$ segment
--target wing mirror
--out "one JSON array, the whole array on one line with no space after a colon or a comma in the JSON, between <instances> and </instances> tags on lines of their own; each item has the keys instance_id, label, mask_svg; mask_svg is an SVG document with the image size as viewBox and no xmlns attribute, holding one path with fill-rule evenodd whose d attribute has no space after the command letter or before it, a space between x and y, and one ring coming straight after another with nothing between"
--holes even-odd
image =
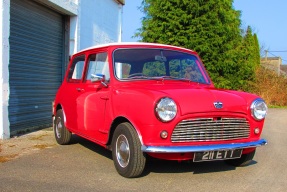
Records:
<instances>
[{"instance_id":1,"label":"wing mirror","mask_svg":"<svg viewBox=\"0 0 287 192\"><path fill-rule=\"evenodd\" d=\"M100 81L102 85L105 85L103 86L108 87L108 84L107 86L105 75L101 74L91 74L91 82L99 82Z\"/></svg>"}]
</instances>

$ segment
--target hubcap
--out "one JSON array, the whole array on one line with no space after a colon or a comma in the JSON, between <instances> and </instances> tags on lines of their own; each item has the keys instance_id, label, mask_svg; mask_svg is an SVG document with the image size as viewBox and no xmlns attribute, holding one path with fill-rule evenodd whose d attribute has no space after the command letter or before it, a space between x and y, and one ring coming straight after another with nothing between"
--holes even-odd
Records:
<instances>
[{"instance_id":1,"label":"hubcap","mask_svg":"<svg viewBox=\"0 0 287 192\"><path fill-rule=\"evenodd\" d=\"M61 120L60 116L59 118L58 116L55 128L56 134L58 138L61 138L61 132L63 128Z\"/></svg>"},{"instance_id":2,"label":"hubcap","mask_svg":"<svg viewBox=\"0 0 287 192\"><path fill-rule=\"evenodd\" d=\"M117 160L120 166L124 168L129 164L130 155L130 151L129 144L127 139L124 135L120 135L117 139L116 144L116 154Z\"/></svg>"}]
</instances>

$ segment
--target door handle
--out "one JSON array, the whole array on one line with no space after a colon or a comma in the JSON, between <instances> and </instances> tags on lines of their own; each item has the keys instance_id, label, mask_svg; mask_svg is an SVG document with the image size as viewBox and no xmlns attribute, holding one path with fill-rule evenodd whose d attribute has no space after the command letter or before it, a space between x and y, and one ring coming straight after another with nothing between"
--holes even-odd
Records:
<instances>
[{"instance_id":1,"label":"door handle","mask_svg":"<svg viewBox=\"0 0 287 192\"><path fill-rule=\"evenodd\" d=\"M80 92L84 91L84 89L80 88L76 88L77 91Z\"/></svg>"},{"instance_id":2,"label":"door handle","mask_svg":"<svg viewBox=\"0 0 287 192\"><path fill-rule=\"evenodd\" d=\"M109 97L107 96L101 96L100 98L104 100L109 100Z\"/></svg>"}]
</instances>

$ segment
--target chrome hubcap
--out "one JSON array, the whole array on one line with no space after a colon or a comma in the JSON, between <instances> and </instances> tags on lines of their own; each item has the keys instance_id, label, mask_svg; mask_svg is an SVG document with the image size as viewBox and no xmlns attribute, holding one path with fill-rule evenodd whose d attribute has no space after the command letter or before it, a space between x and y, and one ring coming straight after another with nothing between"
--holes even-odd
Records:
<instances>
[{"instance_id":1,"label":"chrome hubcap","mask_svg":"<svg viewBox=\"0 0 287 192\"><path fill-rule=\"evenodd\" d=\"M55 128L56 134L58 138L61 138L61 132L63 128L61 120L60 116L59 118L58 116Z\"/></svg>"},{"instance_id":2,"label":"chrome hubcap","mask_svg":"<svg viewBox=\"0 0 287 192\"><path fill-rule=\"evenodd\" d=\"M130 151L129 144L127 139L124 135L120 135L117 139L116 144L116 154L117 160L120 166L124 168L129 164L130 155Z\"/></svg>"}]
</instances>

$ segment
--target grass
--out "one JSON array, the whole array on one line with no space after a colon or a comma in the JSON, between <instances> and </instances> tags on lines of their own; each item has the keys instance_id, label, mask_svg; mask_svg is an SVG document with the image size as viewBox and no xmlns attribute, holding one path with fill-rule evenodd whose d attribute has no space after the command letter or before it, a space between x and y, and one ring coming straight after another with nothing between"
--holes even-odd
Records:
<instances>
[{"instance_id":1,"label":"grass","mask_svg":"<svg viewBox=\"0 0 287 192\"><path fill-rule=\"evenodd\" d=\"M272 105L268 105L269 108L284 109L287 109L287 106L280 106Z\"/></svg>"}]
</instances>

